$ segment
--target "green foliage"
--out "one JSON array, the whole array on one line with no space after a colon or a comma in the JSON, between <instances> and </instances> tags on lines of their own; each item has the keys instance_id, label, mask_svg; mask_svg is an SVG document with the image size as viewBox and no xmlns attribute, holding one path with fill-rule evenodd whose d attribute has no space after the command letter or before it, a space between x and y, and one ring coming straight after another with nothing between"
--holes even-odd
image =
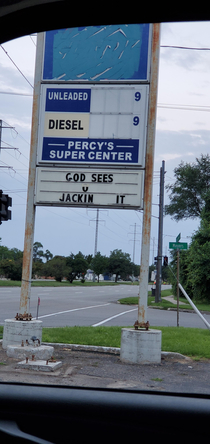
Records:
<instances>
[{"instance_id":1,"label":"green foliage","mask_svg":"<svg viewBox=\"0 0 210 444\"><path fill-rule=\"evenodd\" d=\"M99 253L98 251L94 257L93 256L90 266L92 270L93 268L94 273L98 276L98 283L99 281L99 275L105 273L108 268L108 258L105 256L101 255L100 251Z\"/></svg>"},{"instance_id":2,"label":"green foliage","mask_svg":"<svg viewBox=\"0 0 210 444\"><path fill-rule=\"evenodd\" d=\"M64 277L66 277L66 276L68 272L68 268L66 264L66 258L62 256L54 256L54 258L50 260L45 264L43 268L45 276L49 276L54 277L57 282L61 282Z\"/></svg>"},{"instance_id":3,"label":"green foliage","mask_svg":"<svg viewBox=\"0 0 210 444\"><path fill-rule=\"evenodd\" d=\"M132 274L132 264L131 259L129 254L127 253L122 252L122 250L115 249L110 253L108 266L108 270L111 274L115 274L116 275L115 280L116 283L117 281L119 276L123 279Z\"/></svg>"},{"instance_id":4,"label":"green foliage","mask_svg":"<svg viewBox=\"0 0 210 444\"><path fill-rule=\"evenodd\" d=\"M42 251L43 245L39 242L35 242L33 245L33 261L36 262L42 262L42 258L44 255L43 249Z\"/></svg>"},{"instance_id":5,"label":"green foliage","mask_svg":"<svg viewBox=\"0 0 210 444\"><path fill-rule=\"evenodd\" d=\"M171 215L173 219L178 221L182 219L201 217L201 212L205 207L208 196L208 192L210 185L210 156L208 155L201 155L200 159L196 158L196 163L187 163L181 162L178 167L174 169L174 173L176 180L174 184L167 185L166 188L169 192L170 204L165 206L165 210L166 214Z\"/></svg>"},{"instance_id":6,"label":"green foliage","mask_svg":"<svg viewBox=\"0 0 210 444\"><path fill-rule=\"evenodd\" d=\"M9 249L8 247L4 246L0 246L0 275L7 278L7 279L16 280L21 280L22 272L22 264L23 252L19 250L16 248Z\"/></svg>"},{"instance_id":7,"label":"green foliage","mask_svg":"<svg viewBox=\"0 0 210 444\"><path fill-rule=\"evenodd\" d=\"M14 280L21 280L22 272L22 258L21 258L17 260L16 261L12 259L4 259L0 261L0 274L9 279L16 281Z\"/></svg>"},{"instance_id":8,"label":"green foliage","mask_svg":"<svg viewBox=\"0 0 210 444\"><path fill-rule=\"evenodd\" d=\"M72 252L66 259L66 264L68 268L68 270L66 276L70 283L72 283L74 279L79 278L83 279L84 280L88 267L88 262L85 256L79 251L75 256Z\"/></svg>"}]
</instances>

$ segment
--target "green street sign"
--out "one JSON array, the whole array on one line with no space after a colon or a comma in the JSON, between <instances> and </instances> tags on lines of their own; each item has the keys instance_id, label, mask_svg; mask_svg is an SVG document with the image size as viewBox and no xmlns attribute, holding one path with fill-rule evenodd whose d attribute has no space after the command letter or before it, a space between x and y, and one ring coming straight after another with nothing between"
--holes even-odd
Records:
<instances>
[{"instance_id":1,"label":"green street sign","mask_svg":"<svg viewBox=\"0 0 210 444\"><path fill-rule=\"evenodd\" d=\"M169 242L169 249L173 249L186 250L188 248L188 244L183 242Z\"/></svg>"},{"instance_id":2,"label":"green street sign","mask_svg":"<svg viewBox=\"0 0 210 444\"><path fill-rule=\"evenodd\" d=\"M180 232L176 238L176 243L180 241L181 237L181 233Z\"/></svg>"}]
</instances>

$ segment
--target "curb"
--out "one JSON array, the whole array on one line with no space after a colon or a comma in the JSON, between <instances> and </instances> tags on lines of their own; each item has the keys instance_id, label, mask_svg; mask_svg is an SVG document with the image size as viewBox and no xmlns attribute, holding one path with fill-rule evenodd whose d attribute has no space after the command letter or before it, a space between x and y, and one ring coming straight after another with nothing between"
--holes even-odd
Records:
<instances>
[{"instance_id":1,"label":"curb","mask_svg":"<svg viewBox=\"0 0 210 444\"><path fill-rule=\"evenodd\" d=\"M54 343L48 343L42 342L42 345L47 345L60 347L64 347L70 350L77 351L85 351L101 353L106 353L111 354L120 355L120 348L111 347L95 346L84 345L74 344Z\"/></svg>"},{"instance_id":2,"label":"curb","mask_svg":"<svg viewBox=\"0 0 210 444\"><path fill-rule=\"evenodd\" d=\"M105 353L109 354L120 355L120 348L111 347L95 346L82 345L74 344L54 343L46 343L42 342L42 345L56 346L64 348L75 351L85 351L99 353ZM163 359L168 357L173 358L177 358L182 359L191 360L190 358L186 356L176 352L167 352L161 351L161 358L164 358Z\"/></svg>"}]
</instances>

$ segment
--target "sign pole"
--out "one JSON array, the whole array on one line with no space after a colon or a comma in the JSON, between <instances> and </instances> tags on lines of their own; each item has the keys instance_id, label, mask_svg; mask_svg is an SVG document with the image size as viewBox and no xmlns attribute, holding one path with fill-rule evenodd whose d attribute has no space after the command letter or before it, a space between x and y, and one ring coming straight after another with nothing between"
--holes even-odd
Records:
<instances>
[{"instance_id":1,"label":"sign pole","mask_svg":"<svg viewBox=\"0 0 210 444\"><path fill-rule=\"evenodd\" d=\"M156 123L157 88L158 80L159 50L160 28L160 24L153 24L152 49L152 58L150 92L148 123L148 130L147 145L145 167L144 204L143 220L142 241L140 275L139 289L138 312L138 325L145 324L147 321L147 309L148 287L149 256L150 248L151 211L152 197L152 187L154 156L155 127Z\"/></svg>"},{"instance_id":2,"label":"sign pole","mask_svg":"<svg viewBox=\"0 0 210 444\"><path fill-rule=\"evenodd\" d=\"M22 279L19 312L18 320L21 320L28 316L30 311L30 300L31 282L32 264L33 244L34 234L35 212L34 198L35 186L36 165L38 125L39 106L40 90L40 86L42 59L42 51L38 50L42 47L42 41L44 37L43 33L38 34L37 42L36 65L34 87L33 107L31 140L30 159L29 171L27 200L26 217L25 232L24 249L23 262Z\"/></svg>"},{"instance_id":3,"label":"sign pole","mask_svg":"<svg viewBox=\"0 0 210 444\"><path fill-rule=\"evenodd\" d=\"M179 327L179 249L177 249L177 327Z\"/></svg>"}]
</instances>

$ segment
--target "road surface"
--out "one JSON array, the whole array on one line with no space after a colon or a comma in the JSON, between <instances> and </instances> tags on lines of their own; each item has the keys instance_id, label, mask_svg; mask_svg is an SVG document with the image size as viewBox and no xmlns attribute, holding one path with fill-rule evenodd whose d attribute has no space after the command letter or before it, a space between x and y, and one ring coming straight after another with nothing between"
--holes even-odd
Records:
<instances>
[{"instance_id":1,"label":"road surface","mask_svg":"<svg viewBox=\"0 0 210 444\"><path fill-rule=\"evenodd\" d=\"M117 302L120 298L138 295L138 286L126 285L115 286L77 287L32 287L31 292L31 304L30 304L32 316L36 317L38 297L40 298L39 318L43 323L43 327L86 326L132 326L137 319L137 306L121 305ZM4 325L4 319L13 318L19 310L20 292L20 288L16 287L0 287L0 325ZM177 315L176 311L168 311L148 308L148 319L151 326L177 326ZM207 328L196 313L188 313L180 312L179 323L180 326L188 327ZM210 315L205 315L206 320L210 323Z\"/></svg>"}]
</instances>

